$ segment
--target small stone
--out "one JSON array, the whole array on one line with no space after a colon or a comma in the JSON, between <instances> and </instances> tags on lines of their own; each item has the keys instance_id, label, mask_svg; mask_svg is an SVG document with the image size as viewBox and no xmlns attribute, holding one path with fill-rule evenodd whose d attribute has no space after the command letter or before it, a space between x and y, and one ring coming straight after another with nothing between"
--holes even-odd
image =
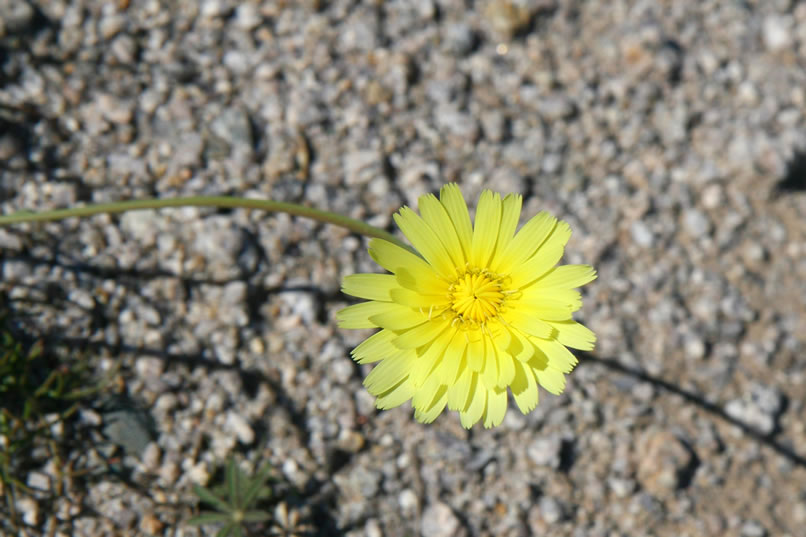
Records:
<instances>
[{"instance_id":1,"label":"small stone","mask_svg":"<svg viewBox=\"0 0 806 537\"><path fill-rule=\"evenodd\" d=\"M419 505L419 501L415 492L410 489L405 489L399 493L398 500L399 504L403 512L404 516L409 517L415 515Z\"/></svg>"},{"instance_id":2,"label":"small stone","mask_svg":"<svg viewBox=\"0 0 806 537\"><path fill-rule=\"evenodd\" d=\"M777 428L777 420L783 408L783 396L776 388L768 387L755 383L742 398L730 401L725 408L726 413L737 420L756 429L763 434L770 434Z\"/></svg>"},{"instance_id":3,"label":"small stone","mask_svg":"<svg viewBox=\"0 0 806 537\"><path fill-rule=\"evenodd\" d=\"M245 30L251 30L260 25L262 21L262 18L257 6L251 3L243 3L236 8L235 24L239 27Z\"/></svg>"},{"instance_id":4,"label":"small stone","mask_svg":"<svg viewBox=\"0 0 806 537\"><path fill-rule=\"evenodd\" d=\"M449 506L441 502L437 502L428 506L423 513L421 523L421 530L423 535L434 537L453 537L459 534L461 525L459 520Z\"/></svg>"},{"instance_id":5,"label":"small stone","mask_svg":"<svg viewBox=\"0 0 806 537\"><path fill-rule=\"evenodd\" d=\"M694 460L691 450L671 432L663 430L651 430L644 434L639 444L637 452L638 461L637 478L643 488L655 497L662 498L672 494L677 488L685 485L690 478L686 473L693 470L691 466Z\"/></svg>"},{"instance_id":6,"label":"small stone","mask_svg":"<svg viewBox=\"0 0 806 537\"><path fill-rule=\"evenodd\" d=\"M740 537L766 537L768 534L767 530L758 522L754 520L747 521L741 526L740 533Z\"/></svg>"},{"instance_id":7,"label":"small stone","mask_svg":"<svg viewBox=\"0 0 806 537\"><path fill-rule=\"evenodd\" d=\"M537 466L545 466L556 469L560 464L561 439L557 436L541 437L534 440L527 448L527 455Z\"/></svg>"},{"instance_id":8,"label":"small stone","mask_svg":"<svg viewBox=\"0 0 806 537\"><path fill-rule=\"evenodd\" d=\"M32 488L44 491L49 491L51 487L51 480L49 476L41 472L33 471L28 474L27 485Z\"/></svg>"},{"instance_id":9,"label":"small stone","mask_svg":"<svg viewBox=\"0 0 806 537\"><path fill-rule=\"evenodd\" d=\"M510 0L494 0L487 5L484 14L484 19L498 39L510 39L528 26L531 16L529 9Z\"/></svg>"},{"instance_id":10,"label":"small stone","mask_svg":"<svg viewBox=\"0 0 806 537\"><path fill-rule=\"evenodd\" d=\"M548 524L555 524L564 518L564 511L562 506L556 499L546 496L542 496L539 502L540 511L543 518Z\"/></svg>"},{"instance_id":11,"label":"small stone","mask_svg":"<svg viewBox=\"0 0 806 537\"><path fill-rule=\"evenodd\" d=\"M357 453L362 449L365 444L365 438L361 433L347 429L342 429L337 439L337 445L340 450L350 453Z\"/></svg>"},{"instance_id":12,"label":"small stone","mask_svg":"<svg viewBox=\"0 0 806 537\"><path fill-rule=\"evenodd\" d=\"M152 514L149 513L143 516L140 521L139 525L139 529L144 533L148 535L156 535L160 533L164 525L161 521Z\"/></svg>"},{"instance_id":13,"label":"small stone","mask_svg":"<svg viewBox=\"0 0 806 537\"><path fill-rule=\"evenodd\" d=\"M704 357L706 352L706 346L704 342L700 339L696 337L688 337L684 345L684 350L687 357L696 360L698 360Z\"/></svg>"},{"instance_id":14,"label":"small stone","mask_svg":"<svg viewBox=\"0 0 806 537\"><path fill-rule=\"evenodd\" d=\"M251 148L253 144L253 138L252 127L246 111L239 107L227 108L210 123L210 132L231 147L241 146Z\"/></svg>"},{"instance_id":15,"label":"small stone","mask_svg":"<svg viewBox=\"0 0 806 537\"><path fill-rule=\"evenodd\" d=\"M707 217L701 212L695 209L689 209L684 213L683 220L684 227L689 234L696 238L700 238L706 235L710 230L710 223Z\"/></svg>"},{"instance_id":16,"label":"small stone","mask_svg":"<svg viewBox=\"0 0 806 537\"><path fill-rule=\"evenodd\" d=\"M252 428L246 420L239 414L235 412L228 412L226 423L230 430L234 432L239 441L243 444L248 445L254 442L255 434Z\"/></svg>"},{"instance_id":17,"label":"small stone","mask_svg":"<svg viewBox=\"0 0 806 537\"><path fill-rule=\"evenodd\" d=\"M104 39L109 40L117 34L124 28L127 19L121 14L111 14L113 15L104 16L99 23L99 30Z\"/></svg>"},{"instance_id":18,"label":"small stone","mask_svg":"<svg viewBox=\"0 0 806 537\"><path fill-rule=\"evenodd\" d=\"M380 524L377 519L373 518L369 518L365 524L364 529L364 535L367 537L383 537L383 532L382 532Z\"/></svg>"},{"instance_id":19,"label":"small stone","mask_svg":"<svg viewBox=\"0 0 806 537\"><path fill-rule=\"evenodd\" d=\"M448 50L458 55L465 55L472 51L477 42L477 38L471 27L465 23L455 23L447 25L443 35L443 43Z\"/></svg>"},{"instance_id":20,"label":"small stone","mask_svg":"<svg viewBox=\"0 0 806 537\"><path fill-rule=\"evenodd\" d=\"M791 47L791 40L790 29L792 25L792 19L788 17L773 15L765 17L762 27L762 35L764 43L768 50L774 52Z\"/></svg>"},{"instance_id":21,"label":"small stone","mask_svg":"<svg viewBox=\"0 0 806 537\"><path fill-rule=\"evenodd\" d=\"M24 497L17 499L15 506L18 512L22 514L22 519L24 523L30 526L36 526L39 522L39 505L35 500L29 497Z\"/></svg>"},{"instance_id":22,"label":"small stone","mask_svg":"<svg viewBox=\"0 0 806 537\"><path fill-rule=\"evenodd\" d=\"M620 478L608 478L608 485L617 498L625 498L632 494L635 489L635 483L632 479Z\"/></svg>"},{"instance_id":23,"label":"small stone","mask_svg":"<svg viewBox=\"0 0 806 537\"><path fill-rule=\"evenodd\" d=\"M652 246L654 238L652 231L649 228L642 220L635 220L630 226L630 233L635 243L644 248L648 248Z\"/></svg>"},{"instance_id":24,"label":"small stone","mask_svg":"<svg viewBox=\"0 0 806 537\"><path fill-rule=\"evenodd\" d=\"M7 32L5 31L20 32L25 31L33 21L35 13L33 7L28 2L17 0L0 0L0 37Z\"/></svg>"},{"instance_id":25,"label":"small stone","mask_svg":"<svg viewBox=\"0 0 806 537\"><path fill-rule=\"evenodd\" d=\"M126 124L130 123L133 117L133 103L122 100L107 94L103 94L98 97L98 105L104 118L111 123L120 124Z\"/></svg>"}]
</instances>

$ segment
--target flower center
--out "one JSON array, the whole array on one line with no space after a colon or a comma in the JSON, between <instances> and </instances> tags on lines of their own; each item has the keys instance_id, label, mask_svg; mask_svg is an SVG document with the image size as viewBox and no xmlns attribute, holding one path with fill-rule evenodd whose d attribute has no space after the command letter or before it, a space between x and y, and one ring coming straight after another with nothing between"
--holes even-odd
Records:
<instances>
[{"instance_id":1,"label":"flower center","mask_svg":"<svg viewBox=\"0 0 806 537\"><path fill-rule=\"evenodd\" d=\"M459 277L449 288L451 307L461 322L468 322L472 324L482 324L498 315L506 294L502 288L501 278L485 270L467 270L464 275Z\"/></svg>"}]
</instances>

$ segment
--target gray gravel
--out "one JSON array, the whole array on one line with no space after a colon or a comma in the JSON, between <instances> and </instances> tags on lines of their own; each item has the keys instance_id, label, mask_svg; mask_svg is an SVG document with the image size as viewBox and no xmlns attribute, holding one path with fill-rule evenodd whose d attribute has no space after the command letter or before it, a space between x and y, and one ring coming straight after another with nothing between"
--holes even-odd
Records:
<instances>
[{"instance_id":1,"label":"gray gravel","mask_svg":"<svg viewBox=\"0 0 806 537\"><path fill-rule=\"evenodd\" d=\"M16 506L36 535L214 535L214 528L186 525L195 501L190 486L209 482L225 456L238 452L251 467L267 458L300 493L300 502L282 507L285 519L306 520L319 534L557 536L801 535L806 523L806 184L803 167L806 146L806 4L792 1L732 2L448 0L200 1L0 0L0 181L2 212L151 196L230 194L300 202L389 226L395 210L452 180L472 199L484 188L524 193L524 218L544 208L571 222L574 232L565 260L596 265L600 278L586 289L582 318L600 337L595 351L582 359L563 396L542 395L538 409L526 417L511 409L501 428L464 431L455 415L445 414L429 427L415 423L409 406L379 413L360 384L369 367L352 365L347 352L368 334L336 329L333 314L349 301L337 292L342 275L378 270L366 252L366 240L309 221L242 210L180 209L0 229L1 290L29 334L91 351L100 373L121 366L114 388L131 410L148 414L155 428L135 441L95 436L67 456L76 467L101 467L110 452L132 478L128 485L112 475L84 481L53 506L39 494L22 494ZM85 408L70 427L117 432L128 411ZM56 474L45 453L34 454L42 464L20 480L38 489Z\"/></svg>"}]
</instances>

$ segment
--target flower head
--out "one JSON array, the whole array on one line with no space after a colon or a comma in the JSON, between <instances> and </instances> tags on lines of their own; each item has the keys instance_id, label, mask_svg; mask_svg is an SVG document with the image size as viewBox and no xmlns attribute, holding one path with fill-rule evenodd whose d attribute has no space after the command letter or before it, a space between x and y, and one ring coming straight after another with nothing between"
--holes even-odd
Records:
<instances>
[{"instance_id":1,"label":"flower head","mask_svg":"<svg viewBox=\"0 0 806 537\"><path fill-rule=\"evenodd\" d=\"M341 327L354 329L381 328L351 352L358 364L378 362L363 383L376 398L377 408L388 409L412 399L416 420L431 423L445 408L459 412L462 425L468 428L482 419L485 428L501 424L508 406L507 388L524 415L538 405L538 385L556 395L565 389L565 376L578 362L567 347L591 351L596 335L571 317L581 306L581 294L573 289L594 280L597 272L588 265L556 266L571 235L569 225L542 211L516 232L523 199L518 195L501 196L485 189L479 200L473 226L459 188L453 183L442 187L439 200L432 194L419 197L420 216L405 206L395 216L395 221L420 255L380 239L371 240L369 250L373 259L392 274L356 274L343 278L344 293L369 300L340 310L337 317Z\"/></svg>"}]
</instances>

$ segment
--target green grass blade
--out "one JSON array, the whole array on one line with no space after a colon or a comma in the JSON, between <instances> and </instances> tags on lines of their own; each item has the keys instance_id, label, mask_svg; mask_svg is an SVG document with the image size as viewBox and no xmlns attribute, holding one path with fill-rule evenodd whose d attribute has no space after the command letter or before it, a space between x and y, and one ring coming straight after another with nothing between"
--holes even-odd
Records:
<instances>
[{"instance_id":1,"label":"green grass blade","mask_svg":"<svg viewBox=\"0 0 806 537\"><path fill-rule=\"evenodd\" d=\"M253 504L262 490L267 489L272 490L264 485L272 469L270 465L266 464L250 482L243 496L243 505L246 509Z\"/></svg>"},{"instance_id":2,"label":"green grass blade","mask_svg":"<svg viewBox=\"0 0 806 537\"><path fill-rule=\"evenodd\" d=\"M231 505L238 508L242 507L240 489L240 482L241 472L236 462L234 457L230 457L226 472L226 476L229 498Z\"/></svg>"},{"instance_id":3,"label":"green grass blade","mask_svg":"<svg viewBox=\"0 0 806 537\"><path fill-rule=\"evenodd\" d=\"M237 531L238 527L233 523L229 523L223 528L217 532L216 537L228 537L233 531L233 530Z\"/></svg>"},{"instance_id":4,"label":"green grass blade","mask_svg":"<svg viewBox=\"0 0 806 537\"><path fill-rule=\"evenodd\" d=\"M187 523L195 525L217 523L231 523L231 517L227 514L207 512L203 512L187 521L189 522Z\"/></svg>"},{"instance_id":5,"label":"green grass blade","mask_svg":"<svg viewBox=\"0 0 806 537\"><path fill-rule=\"evenodd\" d=\"M228 513L232 510L232 507L225 501L206 489L197 485L194 485L193 489L197 496L203 501L213 506L220 511Z\"/></svg>"}]
</instances>

